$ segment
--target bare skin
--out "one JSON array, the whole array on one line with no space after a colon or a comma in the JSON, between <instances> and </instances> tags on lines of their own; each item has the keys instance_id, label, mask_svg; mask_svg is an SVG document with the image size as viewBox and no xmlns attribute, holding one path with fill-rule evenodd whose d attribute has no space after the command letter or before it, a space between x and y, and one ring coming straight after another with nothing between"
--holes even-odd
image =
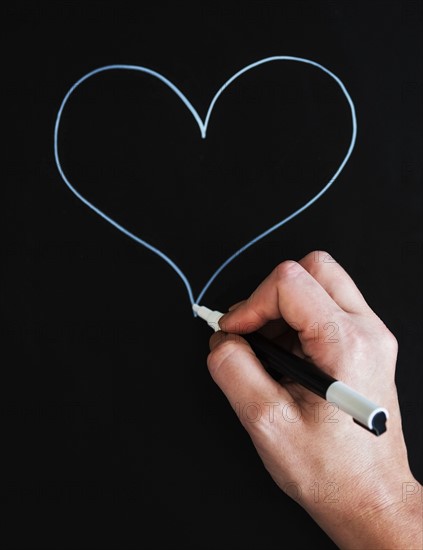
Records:
<instances>
[{"instance_id":1,"label":"bare skin","mask_svg":"<svg viewBox=\"0 0 423 550\"><path fill-rule=\"evenodd\" d=\"M221 330L211 337L208 365L212 377L225 394L251 438L266 468L279 487L298 502L341 549L419 550L423 548L422 535L422 488L410 471L402 429L400 412L394 378L397 354L397 341L381 320L370 308L352 280L342 267L325 252L317 251L309 254L298 262L286 261L277 266L247 300L235 305L219 322ZM259 330L290 351L313 362L327 372L387 409L390 414L387 433L377 437L353 423L350 417L299 385L285 380L275 381L265 370L247 343L239 334Z\"/></svg>"}]
</instances>

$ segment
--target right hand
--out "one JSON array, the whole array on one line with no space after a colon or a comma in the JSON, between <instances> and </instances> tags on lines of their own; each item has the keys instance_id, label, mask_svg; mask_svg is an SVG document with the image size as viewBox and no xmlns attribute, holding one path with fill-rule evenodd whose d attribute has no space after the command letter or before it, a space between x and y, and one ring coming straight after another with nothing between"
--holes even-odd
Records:
<instances>
[{"instance_id":1,"label":"right hand","mask_svg":"<svg viewBox=\"0 0 423 550\"><path fill-rule=\"evenodd\" d=\"M397 350L396 339L369 306L347 273L327 253L313 252L298 262L284 261L263 281L247 300L238 304L219 321L222 330L212 336L208 364L211 375L223 391L249 434L265 466L279 487L298 501L338 545L348 548L408 548L417 548L421 522L421 488L410 472L402 430L400 413L394 379ZM260 330L290 351L313 362L335 378L344 382L373 401L387 408L390 414L387 432L378 438L352 422L351 417L341 411L335 412L325 401L296 383L277 383L265 370L247 343L238 335ZM404 500L404 487L418 489Z\"/></svg>"}]
</instances>

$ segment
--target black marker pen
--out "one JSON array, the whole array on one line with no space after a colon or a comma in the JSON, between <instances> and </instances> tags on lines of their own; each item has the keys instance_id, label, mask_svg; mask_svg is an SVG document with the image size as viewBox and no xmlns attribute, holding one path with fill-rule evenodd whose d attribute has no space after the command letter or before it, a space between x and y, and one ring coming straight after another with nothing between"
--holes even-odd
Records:
<instances>
[{"instance_id":1,"label":"black marker pen","mask_svg":"<svg viewBox=\"0 0 423 550\"><path fill-rule=\"evenodd\" d=\"M390 415L386 409L377 405L342 382L335 379L313 364L281 348L257 332L241 335L249 344L265 368L270 372L275 371L288 377L331 403L335 404L342 410L352 416L355 422L378 436L386 431L386 421ZM207 307L194 304L193 309L196 314L205 321L216 331L220 330L218 322L224 313L211 310Z\"/></svg>"}]
</instances>

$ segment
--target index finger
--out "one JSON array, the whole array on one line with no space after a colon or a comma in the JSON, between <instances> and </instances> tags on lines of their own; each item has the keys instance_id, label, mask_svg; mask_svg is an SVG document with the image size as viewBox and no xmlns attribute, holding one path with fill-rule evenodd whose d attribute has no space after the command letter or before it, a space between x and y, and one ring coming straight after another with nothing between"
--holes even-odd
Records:
<instances>
[{"instance_id":1,"label":"index finger","mask_svg":"<svg viewBox=\"0 0 423 550\"><path fill-rule=\"evenodd\" d=\"M349 313L366 314L373 313L363 296L350 276L337 261L336 262L328 252L318 250L310 253L298 261L320 284L342 309Z\"/></svg>"},{"instance_id":2,"label":"index finger","mask_svg":"<svg viewBox=\"0 0 423 550\"><path fill-rule=\"evenodd\" d=\"M315 323L326 323L346 314L313 276L296 261L285 261L277 266L272 272L258 287L249 298L235 309L227 313L220 319L219 324L222 329L227 332L248 333L257 330L270 321L282 318L296 331L302 332L310 328Z\"/></svg>"}]
</instances>

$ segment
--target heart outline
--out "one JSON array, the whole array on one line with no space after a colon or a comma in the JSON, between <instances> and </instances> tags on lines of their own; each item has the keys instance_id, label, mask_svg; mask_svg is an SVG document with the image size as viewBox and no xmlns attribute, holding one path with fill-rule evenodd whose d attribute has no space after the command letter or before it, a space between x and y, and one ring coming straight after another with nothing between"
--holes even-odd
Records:
<instances>
[{"instance_id":1,"label":"heart outline","mask_svg":"<svg viewBox=\"0 0 423 550\"><path fill-rule=\"evenodd\" d=\"M187 290L191 305L200 303L205 293L217 277L236 257L271 233L278 229L305 210L320 198L332 185L343 169L351 155L356 141L357 131L357 124L355 106L343 82L332 72L322 65L310 59L293 56L273 56L261 59L242 68L229 78L218 90L211 100L204 122L192 104L179 88L160 73L143 66L123 64L117 64L102 66L87 73L74 83L64 97L57 113L54 130L54 155L57 168L62 179L69 189L87 206L113 226L132 239L157 255L173 268L182 280ZM352 128L351 141L346 154L330 180L308 201L299 208L243 245L225 260L214 272L203 287L195 300L194 298L192 288L188 278L175 262L161 250L134 234L98 208L82 195L71 183L66 176L60 162L58 140L60 123L64 108L73 92L86 80L100 73L111 70L131 70L146 73L158 79L168 86L182 101L191 113L199 127L202 139L206 139L208 126L213 109L218 99L225 89L241 75L258 66L273 61L295 61L315 66L333 78L340 87L348 102L351 112Z\"/></svg>"}]
</instances>

